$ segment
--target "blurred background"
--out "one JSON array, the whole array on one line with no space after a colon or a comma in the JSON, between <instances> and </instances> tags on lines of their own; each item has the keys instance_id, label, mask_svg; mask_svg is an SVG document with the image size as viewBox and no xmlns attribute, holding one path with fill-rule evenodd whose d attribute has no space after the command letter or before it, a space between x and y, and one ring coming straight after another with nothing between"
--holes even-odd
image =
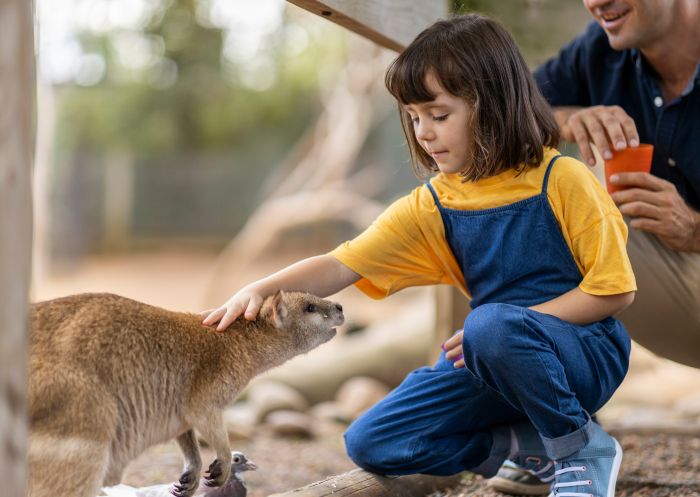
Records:
<instances>
[{"instance_id":1,"label":"blurred background","mask_svg":"<svg viewBox=\"0 0 700 497\"><path fill-rule=\"evenodd\" d=\"M384 71L395 54L283 0L38 0L38 135L35 175L36 220L33 301L86 291L113 292L177 311L196 311L218 305L243 285L301 258L325 252L360 232L389 202L420 184L413 174L393 100L383 86ZM327 346L337 351L308 356L317 366L296 364L267 380L291 382L311 404L333 397L337 386L358 371L392 388L408 370L429 360L436 298L430 289L410 289L378 304L349 289L336 297L344 306L348 320L342 336ZM694 370L663 361L637 347L631 374L605 413L610 420L683 420L687 413L700 419L700 375ZM590 19L580 0L452 1L452 11L480 11L498 19L512 32L532 68L545 60L583 29ZM326 386L306 381L332 369ZM404 351L393 337L398 329L410 344ZM337 359L342 358L360 366L343 366ZM576 148L564 146L563 152L576 155Z\"/></svg>"}]
</instances>

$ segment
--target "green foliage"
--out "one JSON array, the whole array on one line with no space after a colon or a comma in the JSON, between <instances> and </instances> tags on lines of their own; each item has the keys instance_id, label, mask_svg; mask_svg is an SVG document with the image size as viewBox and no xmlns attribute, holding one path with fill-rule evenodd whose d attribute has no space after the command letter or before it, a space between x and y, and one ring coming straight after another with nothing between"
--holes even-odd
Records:
<instances>
[{"instance_id":1,"label":"green foliage","mask_svg":"<svg viewBox=\"0 0 700 497\"><path fill-rule=\"evenodd\" d=\"M451 11L460 13L479 12L498 20L506 26L515 39L529 65L538 65L557 52L560 47L577 35L591 19L588 13L580 0L451 0Z\"/></svg>"},{"instance_id":2,"label":"green foliage","mask_svg":"<svg viewBox=\"0 0 700 497\"><path fill-rule=\"evenodd\" d=\"M316 86L319 65L341 59L344 47L341 37L309 30L310 43L302 52L290 57L285 50L285 30L273 33L267 43L268 64L276 79L272 86L263 90L250 88L241 82L249 68L245 63L233 63L222 56L225 32L212 24L198 21L196 0L161 1L142 30L116 30L105 33L80 32L79 40L85 52L99 54L106 63L106 75L97 85L86 87L68 85L58 88L59 114L58 151L104 152L129 150L137 154L160 154L177 150L222 151L255 141L264 141L267 132L274 129L284 136L298 135L318 106ZM125 53L139 63L124 61ZM323 35L323 44L317 39Z\"/></svg>"}]
</instances>

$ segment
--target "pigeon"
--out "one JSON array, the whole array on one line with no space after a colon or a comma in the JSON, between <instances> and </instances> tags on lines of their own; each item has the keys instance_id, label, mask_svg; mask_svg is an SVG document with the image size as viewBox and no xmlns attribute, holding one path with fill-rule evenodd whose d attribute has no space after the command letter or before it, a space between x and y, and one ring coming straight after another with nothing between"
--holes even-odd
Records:
<instances>
[{"instance_id":1,"label":"pigeon","mask_svg":"<svg viewBox=\"0 0 700 497\"><path fill-rule=\"evenodd\" d=\"M243 452L233 451L232 454L231 475L224 485L218 487L210 488L204 485L200 485L194 496L197 497L246 497L247 489L243 473L249 470L257 470L257 465L252 461L247 459ZM170 484L158 485L140 488L136 488L121 484L120 485L109 487L104 487L102 490L107 497L173 497L173 495L178 495L177 488Z\"/></svg>"}]
</instances>

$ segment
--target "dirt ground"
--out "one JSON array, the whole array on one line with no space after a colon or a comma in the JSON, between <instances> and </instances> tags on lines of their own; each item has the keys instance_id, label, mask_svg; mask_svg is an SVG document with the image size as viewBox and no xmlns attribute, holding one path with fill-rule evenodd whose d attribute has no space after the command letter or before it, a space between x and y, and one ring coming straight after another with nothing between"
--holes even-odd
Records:
<instances>
[{"instance_id":1,"label":"dirt ground","mask_svg":"<svg viewBox=\"0 0 700 497\"><path fill-rule=\"evenodd\" d=\"M631 433L613 433L620 442L624 452L623 462L616 492L617 497L700 497L700 436L658 434L650 436ZM249 489L248 496L261 497L274 493L291 490L325 478L351 470L354 466L345 455L340 431L312 440L279 439L262 432L251 441L234 441L232 447L243 452L259 465L259 470L246 475ZM174 443L152 448L131 464L124 480L125 484L139 487L176 480L181 468L181 458ZM497 497L502 494L487 489L484 479L465 472L463 484L446 492L433 493L430 497ZM214 458L210 450L204 449L204 462Z\"/></svg>"}]
</instances>

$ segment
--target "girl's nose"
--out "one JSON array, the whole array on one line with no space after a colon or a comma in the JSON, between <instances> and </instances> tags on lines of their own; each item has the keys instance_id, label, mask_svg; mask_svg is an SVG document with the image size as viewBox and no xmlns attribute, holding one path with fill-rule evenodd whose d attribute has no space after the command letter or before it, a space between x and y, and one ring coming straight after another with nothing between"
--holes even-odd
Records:
<instances>
[{"instance_id":1,"label":"girl's nose","mask_svg":"<svg viewBox=\"0 0 700 497\"><path fill-rule=\"evenodd\" d=\"M416 138L420 141L429 141L434 139L434 134L432 128L429 123L420 122L416 127L415 132Z\"/></svg>"}]
</instances>

